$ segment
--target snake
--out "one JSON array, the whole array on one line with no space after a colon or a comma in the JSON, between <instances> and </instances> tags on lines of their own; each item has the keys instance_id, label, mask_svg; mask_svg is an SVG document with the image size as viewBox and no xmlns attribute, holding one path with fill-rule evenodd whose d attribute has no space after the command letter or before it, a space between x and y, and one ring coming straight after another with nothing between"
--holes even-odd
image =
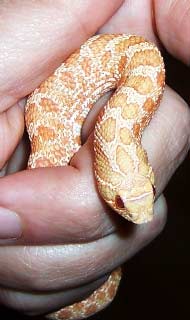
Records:
<instances>
[{"instance_id":1,"label":"snake","mask_svg":"<svg viewBox=\"0 0 190 320\"><path fill-rule=\"evenodd\" d=\"M86 118L96 101L110 90L114 90L113 94L97 116L94 132L94 174L99 194L108 206L128 220L136 224L148 222L153 218L153 209L155 197L155 180L153 170L149 163L147 154L141 143L142 133L148 125L159 105L162 97L165 83L165 71L163 58L156 45L138 35L114 34L102 34L92 36L74 52L37 88L29 95L25 109L25 120L31 146L31 151L28 162L28 169L69 165L72 158L81 147L81 131ZM66 319L70 320L87 318L96 312L101 310L111 302L115 296L121 279L121 271L120 267L113 271L104 284L85 299L63 308L48 315L48 319L59 320Z\"/></svg>"}]
</instances>

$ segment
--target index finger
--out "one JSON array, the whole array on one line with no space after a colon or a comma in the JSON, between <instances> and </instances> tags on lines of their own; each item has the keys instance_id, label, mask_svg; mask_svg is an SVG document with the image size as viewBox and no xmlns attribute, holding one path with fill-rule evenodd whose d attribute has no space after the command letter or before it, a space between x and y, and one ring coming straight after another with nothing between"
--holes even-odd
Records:
<instances>
[{"instance_id":1,"label":"index finger","mask_svg":"<svg viewBox=\"0 0 190 320\"><path fill-rule=\"evenodd\" d=\"M23 114L23 109L19 102L24 97L33 91L69 54L92 34L109 18L122 2L122 0L104 1L99 0L95 3L91 1L54 1L50 0L46 1L18 1L2 1L0 5L0 24L2 32L0 34L0 97L0 143L2 151L0 155L0 167L2 168L11 155L22 136L24 127ZM96 7L96 19L92 18Z\"/></svg>"},{"instance_id":2,"label":"index finger","mask_svg":"<svg viewBox=\"0 0 190 320\"><path fill-rule=\"evenodd\" d=\"M18 0L16 1L4 1L0 6L0 12L2 31L0 37L1 44L0 49L0 54L1 58L0 65L0 112L4 111L16 103L20 98L25 96L35 89L66 57L100 27L113 13L123 1L121 0L106 1L97 0L96 2L90 1L75 0L71 2L70 0L62 1L25 1ZM96 19L92 18L96 9Z\"/></svg>"}]
</instances>

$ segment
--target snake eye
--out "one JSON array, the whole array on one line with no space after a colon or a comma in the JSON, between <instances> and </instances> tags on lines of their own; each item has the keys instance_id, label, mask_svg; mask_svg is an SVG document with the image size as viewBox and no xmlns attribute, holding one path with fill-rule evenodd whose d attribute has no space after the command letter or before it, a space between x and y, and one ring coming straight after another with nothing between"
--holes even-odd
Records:
<instances>
[{"instance_id":1,"label":"snake eye","mask_svg":"<svg viewBox=\"0 0 190 320\"><path fill-rule=\"evenodd\" d=\"M125 207L124 203L122 199L119 195L116 195L115 198L115 205L117 209L124 209Z\"/></svg>"}]
</instances>

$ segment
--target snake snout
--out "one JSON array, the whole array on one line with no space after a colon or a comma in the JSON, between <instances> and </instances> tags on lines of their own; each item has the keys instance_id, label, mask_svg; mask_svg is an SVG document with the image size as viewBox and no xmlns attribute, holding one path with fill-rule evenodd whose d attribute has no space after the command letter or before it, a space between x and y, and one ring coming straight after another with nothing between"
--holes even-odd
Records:
<instances>
[{"instance_id":1,"label":"snake snout","mask_svg":"<svg viewBox=\"0 0 190 320\"><path fill-rule=\"evenodd\" d=\"M153 216L154 192L154 190L151 184L150 183L149 188L142 190L120 190L116 193L115 200L115 210L122 216L128 220L138 224L140 223L144 223L151 220Z\"/></svg>"}]
</instances>

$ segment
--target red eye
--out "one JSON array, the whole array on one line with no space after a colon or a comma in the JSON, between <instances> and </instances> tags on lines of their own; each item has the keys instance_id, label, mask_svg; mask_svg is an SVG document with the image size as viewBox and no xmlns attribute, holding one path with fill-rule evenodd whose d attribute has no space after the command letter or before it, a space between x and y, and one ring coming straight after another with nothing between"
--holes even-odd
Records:
<instances>
[{"instance_id":1,"label":"red eye","mask_svg":"<svg viewBox=\"0 0 190 320\"><path fill-rule=\"evenodd\" d=\"M115 204L118 209L124 209L125 207L124 203L120 196L118 195L116 195L115 198Z\"/></svg>"}]
</instances>

